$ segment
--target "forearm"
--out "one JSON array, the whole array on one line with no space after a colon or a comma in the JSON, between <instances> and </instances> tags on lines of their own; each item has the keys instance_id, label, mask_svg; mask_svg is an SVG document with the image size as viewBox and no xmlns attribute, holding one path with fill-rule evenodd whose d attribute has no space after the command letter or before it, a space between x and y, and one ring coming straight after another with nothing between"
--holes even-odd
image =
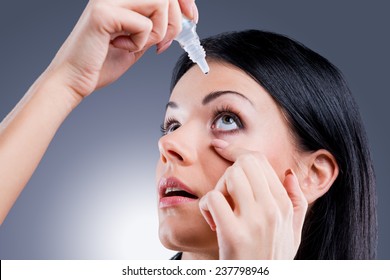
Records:
<instances>
[{"instance_id":1,"label":"forearm","mask_svg":"<svg viewBox=\"0 0 390 280\"><path fill-rule=\"evenodd\" d=\"M68 115L81 101L81 97L70 90L62 84L59 77L52 74L45 73L37 80L22 99L0 125L0 226L20 193L34 172L52 139L61 124Z\"/></svg>"},{"instance_id":2,"label":"forearm","mask_svg":"<svg viewBox=\"0 0 390 280\"><path fill-rule=\"evenodd\" d=\"M144 1L115 1L104 0L89 2L75 27L57 54L49 68L31 88L26 95L0 125L0 225L20 193L38 165L50 142L61 124L68 115L83 99L97 89L112 83L122 75L144 54L147 49L156 44L161 48L176 37L181 27L182 14L191 19L194 18L194 9L197 11L193 0L166 1L155 0L142 4Z\"/></svg>"}]
</instances>

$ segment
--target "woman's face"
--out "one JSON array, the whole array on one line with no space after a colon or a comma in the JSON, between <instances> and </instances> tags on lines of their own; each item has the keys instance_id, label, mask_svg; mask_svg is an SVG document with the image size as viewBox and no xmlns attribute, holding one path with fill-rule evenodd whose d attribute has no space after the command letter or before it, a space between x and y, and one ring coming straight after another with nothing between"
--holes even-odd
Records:
<instances>
[{"instance_id":1,"label":"woman's face","mask_svg":"<svg viewBox=\"0 0 390 280\"><path fill-rule=\"evenodd\" d=\"M222 139L236 146L253 151L258 151L265 155L273 167L280 179L284 178L284 174L287 169L296 166L294 159L296 153L294 144L286 122L280 109L266 91L256 82L241 70L229 65L215 62L210 62L210 71L208 75L203 74L197 66L192 67L177 83L171 95L167 108L164 123L164 135L159 141L160 158L158 162L156 176L158 191L159 234L162 244L170 249L201 254L210 254L216 256L218 252L216 235L205 221L199 209L199 199L213 188L228 166L232 164L217 154L210 142L214 139Z\"/></svg>"}]
</instances>

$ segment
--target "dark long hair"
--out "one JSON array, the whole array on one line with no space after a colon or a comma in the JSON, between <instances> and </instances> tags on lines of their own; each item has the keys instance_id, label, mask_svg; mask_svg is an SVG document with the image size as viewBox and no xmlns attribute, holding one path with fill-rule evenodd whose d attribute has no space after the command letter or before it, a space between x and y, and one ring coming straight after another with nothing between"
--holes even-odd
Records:
<instances>
[{"instance_id":1,"label":"dark long hair","mask_svg":"<svg viewBox=\"0 0 390 280\"><path fill-rule=\"evenodd\" d=\"M255 30L225 33L205 39L202 43L207 55L207 59L231 64L241 69L266 89L281 108L298 143L301 151L315 151L319 149L327 149L335 158L339 167L339 174L329 191L314 203L307 214L303 228L301 244L295 259L376 259L377 229L375 181L372 163L366 135L357 106L340 71L326 59L296 41L274 33ZM177 63L173 73L171 90L179 80L193 64L184 53Z\"/></svg>"}]
</instances>

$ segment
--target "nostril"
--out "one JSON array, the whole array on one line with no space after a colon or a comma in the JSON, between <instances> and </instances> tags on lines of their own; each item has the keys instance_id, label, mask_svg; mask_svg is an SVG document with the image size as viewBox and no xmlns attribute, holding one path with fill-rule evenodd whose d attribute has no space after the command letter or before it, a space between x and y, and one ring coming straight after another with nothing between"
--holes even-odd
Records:
<instances>
[{"instance_id":1,"label":"nostril","mask_svg":"<svg viewBox=\"0 0 390 280\"><path fill-rule=\"evenodd\" d=\"M182 156L176 152L172 150L169 150L168 152L171 156L176 158L180 160L181 161L183 161L184 160Z\"/></svg>"},{"instance_id":2,"label":"nostril","mask_svg":"<svg viewBox=\"0 0 390 280\"><path fill-rule=\"evenodd\" d=\"M167 163L167 161L166 157L162 154L161 155L161 159L162 163L165 163L163 164Z\"/></svg>"}]
</instances>

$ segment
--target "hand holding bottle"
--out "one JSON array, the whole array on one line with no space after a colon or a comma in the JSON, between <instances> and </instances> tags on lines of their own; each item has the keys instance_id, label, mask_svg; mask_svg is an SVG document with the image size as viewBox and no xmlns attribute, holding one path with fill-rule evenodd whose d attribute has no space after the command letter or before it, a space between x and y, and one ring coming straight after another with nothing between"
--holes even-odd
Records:
<instances>
[{"instance_id":1,"label":"hand holding bottle","mask_svg":"<svg viewBox=\"0 0 390 280\"><path fill-rule=\"evenodd\" d=\"M117 79L143 55L147 49L156 44L159 51L165 50L173 39L181 30L182 14L190 18L197 17L197 10L193 0L149 0L145 1L129 0L116 1L100 0L91 0L88 4L74 29L54 59L48 70L51 73L59 73L66 86L82 98L90 94L96 89L111 83Z\"/></svg>"}]
</instances>

